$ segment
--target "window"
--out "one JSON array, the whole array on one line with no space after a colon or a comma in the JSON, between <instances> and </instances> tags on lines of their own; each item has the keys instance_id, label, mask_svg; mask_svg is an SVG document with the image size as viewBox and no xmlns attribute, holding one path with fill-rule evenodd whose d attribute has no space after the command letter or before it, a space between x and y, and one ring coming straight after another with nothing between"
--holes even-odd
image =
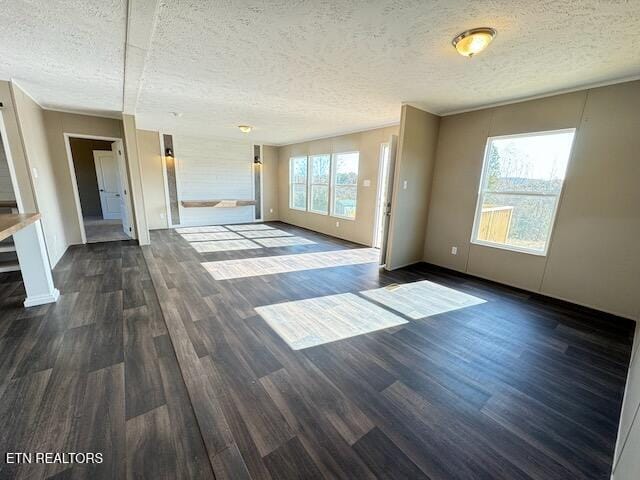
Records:
<instances>
[{"instance_id":1,"label":"window","mask_svg":"<svg viewBox=\"0 0 640 480\"><path fill-rule=\"evenodd\" d=\"M300 157L294 157L290 158L290 181L289 204L290 208L294 209L303 210L307 209L307 156L302 156Z\"/></svg>"},{"instance_id":2,"label":"window","mask_svg":"<svg viewBox=\"0 0 640 480\"><path fill-rule=\"evenodd\" d=\"M351 152L347 153L339 153L334 155L333 195L332 210L332 214L335 216L354 219L356 215L357 193L359 158L359 152Z\"/></svg>"},{"instance_id":3,"label":"window","mask_svg":"<svg viewBox=\"0 0 640 480\"><path fill-rule=\"evenodd\" d=\"M488 138L472 236L473 243L546 256L548 245L573 141L575 129Z\"/></svg>"},{"instance_id":4,"label":"window","mask_svg":"<svg viewBox=\"0 0 640 480\"><path fill-rule=\"evenodd\" d=\"M316 155L309 157L310 169L310 198L309 211L321 214L328 214L329 210L329 185L331 161L331 157L328 153L321 155Z\"/></svg>"}]
</instances>

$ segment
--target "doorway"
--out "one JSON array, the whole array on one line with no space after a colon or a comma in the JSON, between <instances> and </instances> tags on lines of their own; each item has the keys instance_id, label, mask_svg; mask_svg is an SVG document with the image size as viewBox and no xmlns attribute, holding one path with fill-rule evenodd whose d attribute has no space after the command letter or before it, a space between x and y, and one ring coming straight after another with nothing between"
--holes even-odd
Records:
<instances>
[{"instance_id":1,"label":"doorway","mask_svg":"<svg viewBox=\"0 0 640 480\"><path fill-rule=\"evenodd\" d=\"M395 160L397 145L397 136L392 135L389 142L380 144L379 172L377 189L376 212L374 225L373 246L375 248L380 249L380 265L384 266L386 262L386 257L387 241L391 208L392 189L393 183L393 175L395 168Z\"/></svg>"},{"instance_id":2,"label":"doorway","mask_svg":"<svg viewBox=\"0 0 640 480\"><path fill-rule=\"evenodd\" d=\"M131 208L128 181L121 139L65 134L66 144L83 243L93 243L126 240L133 238L133 228L131 224Z\"/></svg>"},{"instance_id":3,"label":"doorway","mask_svg":"<svg viewBox=\"0 0 640 480\"><path fill-rule=\"evenodd\" d=\"M379 249L381 248L384 226L384 221L386 205L388 179L389 171L389 143L382 143L380 149L379 169L380 173L378 181L377 197L376 204L376 219L375 226L373 247Z\"/></svg>"}]
</instances>

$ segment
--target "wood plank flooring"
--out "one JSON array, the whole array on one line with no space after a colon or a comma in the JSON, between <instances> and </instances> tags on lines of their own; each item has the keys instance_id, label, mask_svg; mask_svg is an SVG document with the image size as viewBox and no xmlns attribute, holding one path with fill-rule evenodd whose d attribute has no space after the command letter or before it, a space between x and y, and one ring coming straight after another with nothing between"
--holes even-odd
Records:
<instances>
[{"instance_id":1,"label":"wood plank flooring","mask_svg":"<svg viewBox=\"0 0 640 480\"><path fill-rule=\"evenodd\" d=\"M202 266L204 262L351 249L359 246L287 225L272 222L271 226L311 240L314 244L252 250L200 253L173 231L152 232L152 245L143 249L210 458L217 478L287 479L294 478L568 479L609 477L633 328L632 322L422 264L393 272L380 272L375 264L350 265L215 281ZM396 283L405 283L425 279L482 299L487 302L444 313L388 329L298 351L293 350L255 313L255 307L349 292L357 293Z\"/></svg>"},{"instance_id":2,"label":"wood plank flooring","mask_svg":"<svg viewBox=\"0 0 640 480\"><path fill-rule=\"evenodd\" d=\"M157 299L140 249L134 242L113 242L71 247L53 273L61 295L58 303L24 310L24 290L19 273L0 275L0 442L0 478L63 478L67 479L182 478L210 479L214 477ZM102 464L87 465L35 464L26 465L6 464L5 452L102 452L105 459Z\"/></svg>"},{"instance_id":3,"label":"wood plank flooring","mask_svg":"<svg viewBox=\"0 0 640 480\"><path fill-rule=\"evenodd\" d=\"M141 248L127 241L71 247L54 273L62 294L59 303L26 310L20 306L25 293L18 273L0 275L0 445L2 451L104 452L105 463L91 466L0 464L0 478L204 478L233 479L361 478L500 479L609 479L633 328L633 322L422 264L392 272L379 271L375 264L350 265L216 281L201 264L205 262L361 248L340 240L276 222L268 225L317 243L246 250L199 253L174 230L152 231L152 245ZM425 279L481 299L484 303L416 320L388 329L298 351L292 350L255 311L255 307L330 295L358 292Z\"/></svg>"}]
</instances>

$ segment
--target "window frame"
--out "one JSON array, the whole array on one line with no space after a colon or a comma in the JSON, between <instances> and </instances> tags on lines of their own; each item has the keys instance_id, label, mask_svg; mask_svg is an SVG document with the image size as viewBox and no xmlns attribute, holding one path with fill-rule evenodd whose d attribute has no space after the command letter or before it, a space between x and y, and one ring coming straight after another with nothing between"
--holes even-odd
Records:
<instances>
[{"instance_id":1,"label":"window frame","mask_svg":"<svg viewBox=\"0 0 640 480\"><path fill-rule=\"evenodd\" d=\"M329 216L331 209L331 203L332 189L331 182L333 167L333 161L332 154L328 153L311 154L307 156L307 174L308 186L307 211L314 214L326 216ZM327 155L329 158L329 165L328 180L326 184L322 183L313 183L313 157L322 157ZM314 210L312 207L312 186L327 186L327 211L322 211Z\"/></svg>"},{"instance_id":2,"label":"window frame","mask_svg":"<svg viewBox=\"0 0 640 480\"><path fill-rule=\"evenodd\" d=\"M360 150L353 150L351 151L344 151L333 153L331 160L331 178L330 201L330 216L346 220L355 221L358 214L358 189L360 178ZM336 185L337 163L336 157L339 155L344 155L346 154L358 154L358 170L356 182L355 184L344 184ZM335 200L336 186L355 186L356 190L356 212L353 217L340 215L335 212Z\"/></svg>"},{"instance_id":3,"label":"window frame","mask_svg":"<svg viewBox=\"0 0 640 480\"><path fill-rule=\"evenodd\" d=\"M573 151L577 132L576 128L561 129L494 136L488 137L485 146L482 169L477 196L470 242L472 244L538 256L545 257L547 256L556 222L557 214L564 190L566 181L566 175L569 170L573 155ZM514 191L494 192L486 190L488 163L488 158L491 143L497 139L501 139L535 137L549 135L563 134L564 133L573 133L565 173L559 193L543 193ZM519 195L533 197L538 197L555 198L550 225L545 241L545 246L544 250L537 250L529 248L481 240L477 238L481 215L481 211L485 194L489 193L511 195Z\"/></svg>"},{"instance_id":4,"label":"window frame","mask_svg":"<svg viewBox=\"0 0 640 480\"><path fill-rule=\"evenodd\" d=\"M302 211L308 211L309 195L309 155L294 155L289 158L289 208L293 210ZM293 180L294 175L293 174L294 171L292 167L294 160L304 158L306 162L306 177L304 183L294 183ZM305 189L305 207L303 208L294 206L294 194L293 189L294 185L303 185Z\"/></svg>"}]
</instances>

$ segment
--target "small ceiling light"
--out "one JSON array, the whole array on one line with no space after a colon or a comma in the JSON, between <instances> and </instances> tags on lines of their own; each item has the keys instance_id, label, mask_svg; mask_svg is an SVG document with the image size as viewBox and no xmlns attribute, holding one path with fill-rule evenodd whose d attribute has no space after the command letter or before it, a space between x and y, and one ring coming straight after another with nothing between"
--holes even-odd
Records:
<instances>
[{"instance_id":1,"label":"small ceiling light","mask_svg":"<svg viewBox=\"0 0 640 480\"><path fill-rule=\"evenodd\" d=\"M498 32L495 29L487 27L480 28L475 28L461 33L454 38L452 42L453 45L460 54L467 57L471 57L485 49L494 38Z\"/></svg>"},{"instance_id":2,"label":"small ceiling light","mask_svg":"<svg viewBox=\"0 0 640 480\"><path fill-rule=\"evenodd\" d=\"M252 128L251 126L247 125L239 125L238 127L243 133L247 133L251 132Z\"/></svg>"}]
</instances>

